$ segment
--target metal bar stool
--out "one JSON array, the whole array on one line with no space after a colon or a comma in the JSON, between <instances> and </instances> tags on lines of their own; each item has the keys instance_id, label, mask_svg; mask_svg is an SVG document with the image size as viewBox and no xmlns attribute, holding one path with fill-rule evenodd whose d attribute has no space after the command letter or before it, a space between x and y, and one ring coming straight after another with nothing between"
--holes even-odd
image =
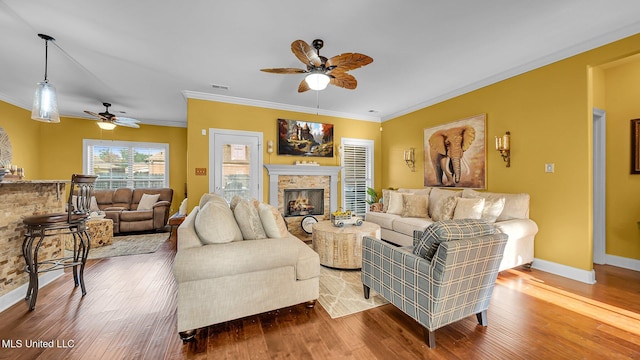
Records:
<instances>
[{"instance_id":1,"label":"metal bar stool","mask_svg":"<svg viewBox=\"0 0 640 360\"><path fill-rule=\"evenodd\" d=\"M66 213L57 213L29 216L23 219L26 229L22 247L22 251L26 264L26 271L29 275L29 284L25 300L30 300L29 310L34 310L39 288L38 273L46 272L68 267L73 267L73 276L75 287L81 286L83 297L86 293L83 275L85 265L90 246L90 240L86 228L86 222L90 213L90 200L92 196L95 181L98 176L73 174L69 194ZM38 252L46 236L71 234L74 240L73 257L63 257L38 262Z\"/></svg>"}]
</instances>

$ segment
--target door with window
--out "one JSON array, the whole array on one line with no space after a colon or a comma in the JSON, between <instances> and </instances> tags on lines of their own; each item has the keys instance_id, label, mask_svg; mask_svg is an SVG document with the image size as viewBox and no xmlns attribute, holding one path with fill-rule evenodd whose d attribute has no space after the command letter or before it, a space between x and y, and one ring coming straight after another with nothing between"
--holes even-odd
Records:
<instances>
[{"instance_id":1,"label":"door with window","mask_svg":"<svg viewBox=\"0 0 640 360\"><path fill-rule=\"evenodd\" d=\"M341 157L342 171L342 185L343 189L342 208L346 210L350 210L360 216L364 217L368 209L367 198L367 187L373 187L373 154L374 144L373 140L356 139L342 138L341 143L342 153Z\"/></svg>"},{"instance_id":2,"label":"door with window","mask_svg":"<svg viewBox=\"0 0 640 360\"><path fill-rule=\"evenodd\" d=\"M263 158L261 148L263 136L261 132L236 131L217 129L209 129L210 141L209 167L211 171L209 187L209 192L213 192L223 196L229 203L235 194L248 199L255 198L262 202L262 164Z\"/></svg>"}]
</instances>

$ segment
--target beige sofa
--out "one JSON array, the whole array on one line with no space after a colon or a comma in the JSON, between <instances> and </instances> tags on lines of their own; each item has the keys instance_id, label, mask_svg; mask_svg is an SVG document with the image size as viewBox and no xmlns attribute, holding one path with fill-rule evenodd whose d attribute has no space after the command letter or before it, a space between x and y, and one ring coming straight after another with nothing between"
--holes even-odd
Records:
<instances>
[{"instance_id":1,"label":"beige sofa","mask_svg":"<svg viewBox=\"0 0 640 360\"><path fill-rule=\"evenodd\" d=\"M150 189L137 188L139 189L121 188L116 189L104 190L97 190L93 192L96 200L98 209L105 212L105 218L112 219L113 223L113 234L154 230L162 230L166 226L169 216L174 191L170 188ZM151 202L143 209L138 208L142 200L143 204L148 198L158 195L158 198ZM92 203L92 212L94 205Z\"/></svg>"},{"instance_id":2,"label":"beige sofa","mask_svg":"<svg viewBox=\"0 0 640 360\"><path fill-rule=\"evenodd\" d=\"M413 246L413 231L423 231L436 220L444 220L454 218L481 218L491 222L495 222L497 228L509 236L499 271L522 265L530 266L534 259L534 238L538 231L537 224L529 218L529 204L530 198L528 194L514 194L483 192L468 189L460 190L453 190L437 188L411 189L401 189L395 191L383 190L383 212L367 212L365 220L380 225L382 239L400 246ZM478 202L484 202L480 207ZM420 208L424 201L424 208Z\"/></svg>"},{"instance_id":3,"label":"beige sofa","mask_svg":"<svg viewBox=\"0 0 640 360\"><path fill-rule=\"evenodd\" d=\"M312 308L319 295L319 280L320 266L318 254L302 241L289 233L279 211L270 205L243 200L229 206L223 198L213 194L205 194L198 205L192 210L178 229L178 248L174 263L174 274L178 288L177 303L177 329L183 341L190 341L198 328L302 303Z\"/></svg>"}]
</instances>

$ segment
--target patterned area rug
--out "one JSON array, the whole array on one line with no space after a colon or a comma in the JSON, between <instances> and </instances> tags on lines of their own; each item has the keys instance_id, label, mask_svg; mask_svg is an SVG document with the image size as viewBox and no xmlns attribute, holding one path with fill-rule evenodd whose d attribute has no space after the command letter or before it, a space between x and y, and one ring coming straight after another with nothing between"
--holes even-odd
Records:
<instances>
[{"instance_id":1,"label":"patterned area rug","mask_svg":"<svg viewBox=\"0 0 640 360\"><path fill-rule=\"evenodd\" d=\"M329 314L332 318L336 318L363 311L388 303L385 299L378 295L375 291L370 291L371 295L369 299L365 299L363 295L363 289L360 270L343 270L333 269L321 266L320 277L320 295L318 300L322 306Z\"/></svg>"},{"instance_id":2,"label":"patterned area rug","mask_svg":"<svg viewBox=\"0 0 640 360\"><path fill-rule=\"evenodd\" d=\"M133 235L113 236L113 243L110 245L99 247L92 247L89 252L88 259L94 259L121 256L141 254L148 253L152 253L158 250L162 244L169 239L170 233L168 232L161 233L157 233ZM72 256L72 252L68 250L65 250L65 256Z\"/></svg>"}]
</instances>

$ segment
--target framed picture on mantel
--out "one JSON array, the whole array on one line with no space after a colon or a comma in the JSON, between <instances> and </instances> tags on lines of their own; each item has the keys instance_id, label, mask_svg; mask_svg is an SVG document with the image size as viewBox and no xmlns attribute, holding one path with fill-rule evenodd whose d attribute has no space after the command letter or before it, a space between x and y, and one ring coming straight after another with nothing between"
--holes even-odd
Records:
<instances>
[{"instance_id":1,"label":"framed picture on mantel","mask_svg":"<svg viewBox=\"0 0 640 360\"><path fill-rule=\"evenodd\" d=\"M640 174L640 143L639 145L640 137L640 119L632 119L631 122L631 174Z\"/></svg>"},{"instance_id":2,"label":"framed picture on mantel","mask_svg":"<svg viewBox=\"0 0 640 360\"><path fill-rule=\"evenodd\" d=\"M333 157L333 124L319 123L296 120L278 119L278 155L284 155L307 156L322 157Z\"/></svg>"}]
</instances>

